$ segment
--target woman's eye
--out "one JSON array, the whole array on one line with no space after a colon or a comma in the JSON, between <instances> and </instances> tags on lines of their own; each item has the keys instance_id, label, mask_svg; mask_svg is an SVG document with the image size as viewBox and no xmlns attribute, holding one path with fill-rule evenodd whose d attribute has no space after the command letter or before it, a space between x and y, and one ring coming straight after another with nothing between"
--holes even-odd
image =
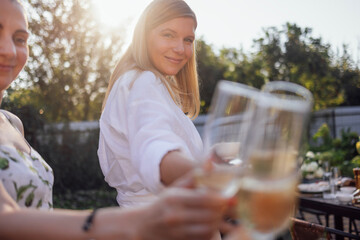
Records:
<instances>
[{"instance_id":1,"label":"woman's eye","mask_svg":"<svg viewBox=\"0 0 360 240\"><path fill-rule=\"evenodd\" d=\"M186 42L191 44L191 42L192 44L194 40L190 38L186 38L185 41Z\"/></svg>"},{"instance_id":2,"label":"woman's eye","mask_svg":"<svg viewBox=\"0 0 360 240\"><path fill-rule=\"evenodd\" d=\"M22 45L25 45L26 43L26 41L24 39L18 38L14 40L17 42L15 43L18 43Z\"/></svg>"},{"instance_id":3,"label":"woman's eye","mask_svg":"<svg viewBox=\"0 0 360 240\"><path fill-rule=\"evenodd\" d=\"M14 37L14 41L16 45L20 45L25 46L27 43L27 39L26 37L16 36L18 37Z\"/></svg>"},{"instance_id":4,"label":"woman's eye","mask_svg":"<svg viewBox=\"0 0 360 240\"><path fill-rule=\"evenodd\" d=\"M162 35L167 38L172 38L173 37L172 34L169 33Z\"/></svg>"}]
</instances>

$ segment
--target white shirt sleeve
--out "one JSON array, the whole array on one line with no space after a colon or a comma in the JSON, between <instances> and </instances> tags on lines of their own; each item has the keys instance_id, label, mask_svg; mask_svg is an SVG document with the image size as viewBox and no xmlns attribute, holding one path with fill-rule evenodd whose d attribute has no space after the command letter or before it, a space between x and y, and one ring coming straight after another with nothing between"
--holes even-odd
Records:
<instances>
[{"instance_id":1,"label":"white shirt sleeve","mask_svg":"<svg viewBox=\"0 0 360 240\"><path fill-rule=\"evenodd\" d=\"M174 122L176 116L174 107L176 107L165 86L155 76L152 72L144 72L136 79L130 91L126 109L127 109L128 133L132 164L138 171L145 187L152 192L156 192L163 187L160 180L160 163L162 159L169 151L176 150L181 150L187 146L180 137L174 134L172 121Z\"/></svg>"}]
</instances>

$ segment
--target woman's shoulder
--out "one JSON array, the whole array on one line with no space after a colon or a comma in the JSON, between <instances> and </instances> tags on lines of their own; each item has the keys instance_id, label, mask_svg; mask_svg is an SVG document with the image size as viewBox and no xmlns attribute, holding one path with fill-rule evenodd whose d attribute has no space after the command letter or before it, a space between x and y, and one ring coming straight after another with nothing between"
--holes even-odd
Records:
<instances>
[{"instance_id":1,"label":"woman's shoulder","mask_svg":"<svg viewBox=\"0 0 360 240\"><path fill-rule=\"evenodd\" d=\"M154 84L155 83L161 83L160 78L157 77L153 72L149 71L145 71L135 70L134 69L126 72L120 76L117 82L118 87L124 87L124 86L130 89L135 85L141 85L141 86Z\"/></svg>"},{"instance_id":2,"label":"woman's shoulder","mask_svg":"<svg viewBox=\"0 0 360 240\"><path fill-rule=\"evenodd\" d=\"M1 110L1 112L5 114L8 119L9 117L10 122L24 135L24 130L22 122L19 117L18 117L14 114L6 110Z\"/></svg>"},{"instance_id":3,"label":"woman's shoulder","mask_svg":"<svg viewBox=\"0 0 360 240\"><path fill-rule=\"evenodd\" d=\"M138 86L143 88L145 86L149 86L153 85L158 86L156 85L161 85L161 81L159 77L158 77L151 71L143 71L135 73L134 78L135 78L134 82L134 86Z\"/></svg>"}]
</instances>

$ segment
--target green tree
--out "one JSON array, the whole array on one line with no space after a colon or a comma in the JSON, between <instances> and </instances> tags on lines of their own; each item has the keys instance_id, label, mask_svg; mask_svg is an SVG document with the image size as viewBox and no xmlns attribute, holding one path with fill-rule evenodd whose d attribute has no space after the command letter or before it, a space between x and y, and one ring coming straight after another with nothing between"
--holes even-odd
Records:
<instances>
[{"instance_id":1,"label":"green tree","mask_svg":"<svg viewBox=\"0 0 360 240\"><path fill-rule=\"evenodd\" d=\"M226 67L226 71L224 73L224 78L228 80L245 84L257 88L261 88L265 81L266 77L263 70L264 62L258 58L252 58L246 55L242 50L238 50L233 48L224 48L220 50L220 58L223 63Z\"/></svg>"},{"instance_id":2,"label":"green tree","mask_svg":"<svg viewBox=\"0 0 360 240\"><path fill-rule=\"evenodd\" d=\"M275 26L265 30L265 37L256 40L255 45L259 49L253 59L263 59L264 63L264 70L267 77L267 81L281 80L294 82L304 86L313 93L315 101L315 110L323 109L328 107L337 106L344 102L344 90L342 87L341 80L336 77L333 73L333 69L332 65L333 59L331 53L329 44L324 44L321 38L316 38L312 37L312 29L308 28L303 29L294 24L287 23L282 30L278 30Z\"/></svg>"},{"instance_id":3,"label":"green tree","mask_svg":"<svg viewBox=\"0 0 360 240\"><path fill-rule=\"evenodd\" d=\"M120 52L123 42L121 37L125 34L122 28L116 31L105 30L96 20L92 11L91 1L83 0L56 0L52 1L40 0L28 0L27 4L29 16L29 28L32 34L30 45L30 58L25 69L26 73L22 79L22 84L28 83L32 90L32 102L44 115L46 119L52 122L61 121L86 120L98 119L101 109L101 105L103 97L111 71Z\"/></svg>"},{"instance_id":4,"label":"green tree","mask_svg":"<svg viewBox=\"0 0 360 240\"><path fill-rule=\"evenodd\" d=\"M348 106L355 105L360 105L360 73L359 69L351 58L348 52L347 48L344 44L342 54L335 63L333 69L332 73L335 77L341 81L341 85L344 91L345 96L342 105Z\"/></svg>"},{"instance_id":5,"label":"green tree","mask_svg":"<svg viewBox=\"0 0 360 240\"><path fill-rule=\"evenodd\" d=\"M197 60L200 89L201 103L201 113L206 113L210 105L212 96L215 89L216 85L219 80L223 79L223 74L225 70L226 66L223 65L219 60L219 58L214 52L211 45L206 44L206 43L203 39L199 39L196 43L197 49Z\"/></svg>"},{"instance_id":6,"label":"green tree","mask_svg":"<svg viewBox=\"0 0 360 240\"><path fill-rule=\"evenodd\" d=\"M242 49L228 48L224 48L220 49L218 54L215 53L211 45L209 45L203 40L198 40L198 67L200 79L202 82L201 92L202 102L202 112L206 113L209 106L214 89L218 80L223 79L242 83L259 88L266 82L278 80L289 81L302 85L307 88L313 93L315 102L314 109L316 110L343 105L360 105L360 70L355 65L347 51L345 46L341 56L335 55L331 50L330 44L324 43L321 37L312 37L312 28L302 28L294 24L286 23L280 30L275 27L270 27L264 30L264 36L254 40L254 52L249 54L245 54Z\"/></svg>"}]
</instances>

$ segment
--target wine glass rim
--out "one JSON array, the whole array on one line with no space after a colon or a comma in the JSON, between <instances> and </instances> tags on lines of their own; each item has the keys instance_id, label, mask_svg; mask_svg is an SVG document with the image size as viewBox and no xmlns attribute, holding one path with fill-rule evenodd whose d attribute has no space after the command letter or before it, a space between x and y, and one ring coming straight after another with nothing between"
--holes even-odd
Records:
<instances>
[{"instance_id":1,"label":"wine glass rim","mask_svg":"<svg viewBox=\"0 0 360 240\"><path fill-rule=\"evenodd\" d=\"M277 89L287 91L292 91L295 93L297 93L304 98L305 98L305 100L313 102L313 97L311 92L306 88L298 84L290 82L284 81L272 81L267 83L262 87L262 91L266 92L270 92L272 90Z\"/></svg>"},{"instance_id":2,"label":"wine glass rim","mask_svg":"<svg viewBox=\"0 0 360 240\"><path fill-rule=\"evenodd\" d=\"M230 80L219 80L218 87L218 89L220 89L223 91L228 92L232 94L238 94L240 93L246 95L244 96L249 96L251 95L255 97L254 95L258 94L260 91L260 90L256 88L242 83L229 81Z\"/></svg>"},{"instance_id":3,"label":"wine glass rim","mask_svg":"<svg viewBox=\"0 0 360 240\"><path fill-rule=\"evenodd\" d=\"M307 101L309 100L296 96L284 96L283 94L279 94L266 92L262 92L262 94L259 94L257 101L256 101L259 106L266 107L275 107L279 109L289 110L297 112L305 112L312 108L312 101Z\"/></svg>"}]
</instances>

